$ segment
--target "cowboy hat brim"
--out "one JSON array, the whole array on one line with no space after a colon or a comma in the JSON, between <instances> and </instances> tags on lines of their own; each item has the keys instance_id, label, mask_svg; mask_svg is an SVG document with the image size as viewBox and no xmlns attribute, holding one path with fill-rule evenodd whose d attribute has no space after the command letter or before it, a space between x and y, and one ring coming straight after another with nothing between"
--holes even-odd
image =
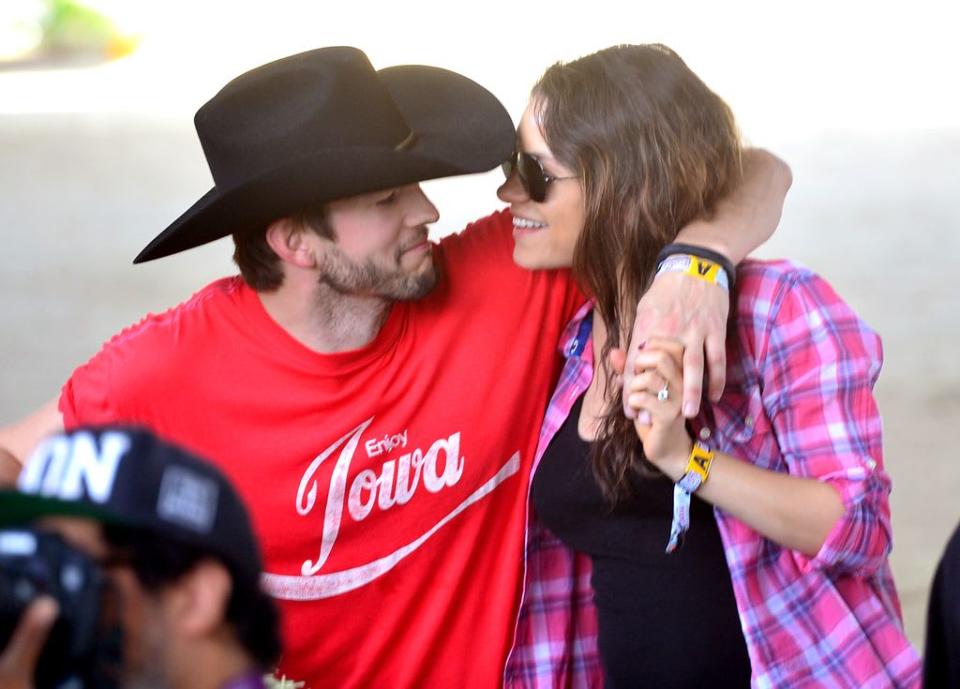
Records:
<instances>
[{"instance_id":1,"label":"cowboy hat brim","mask_svg":"<svg viewBox=\"0 0 960 689\"><path fill-rule=\"evenodd\" d=\"M274 168L227 187L216 185L147 245L133 263L147 262L210 242L230 234L253 231L306 206L420 181L487 171L509 157L516 137L510 116L494 95L475 82L451 71L433 67L410 65L384 69L377 72L413 133L410 143L395 148L352 146L316 150L301 156L279 160Z\"/></svg>"}]
</instances>

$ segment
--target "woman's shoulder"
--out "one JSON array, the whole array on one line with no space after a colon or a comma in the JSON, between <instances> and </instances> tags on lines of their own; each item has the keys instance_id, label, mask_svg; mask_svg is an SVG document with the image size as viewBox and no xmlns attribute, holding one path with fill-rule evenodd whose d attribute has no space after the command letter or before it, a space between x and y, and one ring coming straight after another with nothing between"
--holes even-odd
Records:
<instances>
[{"instance_id":1,"label":"woman's shoulder","mask_svg":"<svg viewBox=\"0 0 960 689\"><path fill-rule=\"evenodd\" d=\"M765 259L747 258L737 266L736 281L738 293L748 293L759 292L786 283L811 280L823 280L816 273L807 267L797 262L787 258Z\"/></svg>"},{"instance_id":2,"label":"woman's shoulder","mask_svg":"<svg viewBox=\"0 0 960 689\"><path fill-rule=\"evenodd\" d=\"M831 305L844 303L827 280L806 266L786 258L773 259L747 259L738 266L736 285L737 313L742 318L748 316L765 320L773 320L787 303L805 309L830 309Z\"/></svg>"},{"instance_id":3,"label":"woman's shoulder","mask_svg":"<svg viewBox=\"0 0 960 689\"><path fill-rule=\"evenodd\" d=\"M807 346L825 349L833 347L875 362L877 370L882 359L882 346L879 336L835 290L829 282L812 270L788 259L762 260L748 259L738 266L736 288L736 318L741 340L746 341L761 360L767 357L770 347L777 346L798 351ZM820 351L821 359L827 355Z\"/></svg>"}]
</instances>

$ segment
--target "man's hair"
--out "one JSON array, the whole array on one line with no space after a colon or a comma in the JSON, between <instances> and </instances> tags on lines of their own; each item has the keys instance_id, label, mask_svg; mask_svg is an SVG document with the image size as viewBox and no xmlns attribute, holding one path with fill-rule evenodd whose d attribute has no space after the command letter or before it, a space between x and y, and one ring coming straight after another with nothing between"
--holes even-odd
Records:
<instances>
[{"instance_id":1,"label":"man's hair","mask_svg":"<svg viewBox=\"0 0 960 689\"><path fill-rule=\"evenodd\" d=\"M283 282L283 273L280 259L267 242L265 228L261 228L253 231L233 234L235 249L233 258L239 269L244 280L250 287L259 292L267 292L277 290ZM327 217L325 204L302 208L299 212L290 215L292 219L306 229L314 232L320 236L329 239L334 239L334 234Z\"/></svg>"},{"instance_id":2,"label":"man's hair","mask_svg":"<svg viewBox=\"0 0 960 689\"><path fill-rule=\"evenodd\" d=\"M606 362L610 349L628 341L638 299L653 279L659 250L674 239L682 226L699 217L708 217L717 203L741 178L741 144L734 118L727 104L701 81L676 53L664 45L618 45L568 63L558 63L549 68L534 87L532 97L538 126L555 157L581 178L586 218L575 249L573 272L595 298L610 335L600 361ZM623 416L618 386L610 385L603 424L593 451L593 469L607 499L613 503L631 493L629 475L633 469L655 470L644 459L632 422Z\"/></svg>"},{"instance_id":3,"label":"man's hair","mask_svg":"<svg viewBox=\"0 0 960 689\"><path fill-rule=\"evenodd\" d=\"M232 629L238 641L262 670L270 670L279 658L281 647L278 628L279 616L272 599L260 588L258 575L240 570L228 562L201 549L169 538L155 532L112 525L103 525L104 537L108 544L122 553L142 586L149 592L155 593L177 582L203 560L212 559L223 565L231 576L232 588L223 619Z\"/></svg>"}]
</instances>

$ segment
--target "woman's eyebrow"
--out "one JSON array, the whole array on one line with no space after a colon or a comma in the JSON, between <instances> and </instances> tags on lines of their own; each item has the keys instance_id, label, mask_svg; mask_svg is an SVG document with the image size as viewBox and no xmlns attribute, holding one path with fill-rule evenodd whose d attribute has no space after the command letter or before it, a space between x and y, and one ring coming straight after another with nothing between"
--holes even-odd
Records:
<instances>
[{"instance_id":1,"label":"woman's eyebrow","mask_svg":"<svg viewBox=\"0 0 960 689\"><path fill-rule=\"evenodd\" d=\"M521 151L536 158L541 162L548 161L556 162L556 159L552 155L548 153L543 151L531 150L520 148Z\"/></svg>"}]
</instances>

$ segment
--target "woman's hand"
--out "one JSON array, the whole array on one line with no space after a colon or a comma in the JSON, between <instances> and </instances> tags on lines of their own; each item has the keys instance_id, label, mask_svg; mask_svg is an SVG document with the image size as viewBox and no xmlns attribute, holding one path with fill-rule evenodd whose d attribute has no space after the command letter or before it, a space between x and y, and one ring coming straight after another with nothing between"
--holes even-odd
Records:
<instances>
[{"instance_id":1,"label":"woman's hand","mask_svg":"<svg viewBox=\"0 0 960 689\"><path fill-rule=\"evenodd\" d=\"M634 358L634 377L629 383L626 392L627 404L635 411L634 424L648 460L675 481L685 468L692 448L692 441L687 430L682 412L683 383L682 366L684 347L679 341L666 338L652 338L641 347Z\"/></svg>"}]
</instances>

